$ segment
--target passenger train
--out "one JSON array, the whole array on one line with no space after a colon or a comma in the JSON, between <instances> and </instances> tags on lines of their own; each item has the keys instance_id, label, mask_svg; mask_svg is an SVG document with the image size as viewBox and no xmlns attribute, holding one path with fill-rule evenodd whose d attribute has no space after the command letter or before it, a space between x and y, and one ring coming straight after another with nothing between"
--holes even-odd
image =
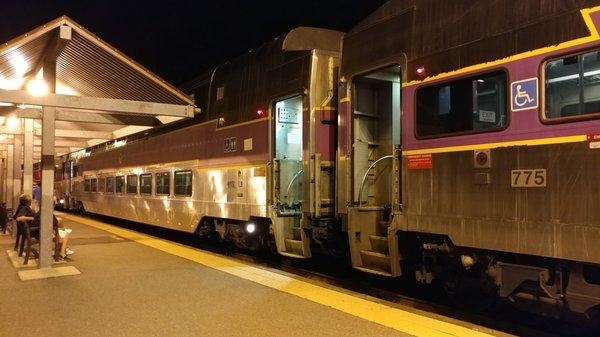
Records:
<instances>
[{"instance_id":1,"label":"passenger train","mask_svg":"<svg viewBox=\"0 0 600 337\"><path fill-rule=\"evenodd\" d=\"M347 33L315 28L299 27L239 57L219 65L185 87L202 112L191 120L176 122L62 157L56 186L67 207L229 241L242 248L255 249L267 247L286 257L319 259L322 254L346 255L354 269L387 277L407 276L423 283L439 282L457 303L478 309L500 296L526 309L552 314L568 311L592 317L600 312L600 153L600 6L592 0L516 1L485 0L458 2L391 0Z\"/></svg>"}]
</instances>

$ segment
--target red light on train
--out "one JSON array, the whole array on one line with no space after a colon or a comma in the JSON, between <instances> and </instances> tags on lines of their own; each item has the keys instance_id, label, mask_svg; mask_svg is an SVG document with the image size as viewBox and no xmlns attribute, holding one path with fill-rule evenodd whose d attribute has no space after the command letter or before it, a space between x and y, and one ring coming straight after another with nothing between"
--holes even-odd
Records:
<instances>
[{"instance_id":1,"label":"red light on train","mask_svg":"<svg viewBox=\"0 0 600 337\"><path fill-rule=\"evenodd\" d=\"M258 109L256 112L257 116L259 117L263 117L267 114L266 113L263 109Z\"/></svg>"},{"instance_id":2,"label":"red light on train","mask_svg":"<svg viewBox=\"0 0 600 337\"><path fill-rule=\"evenodd\" d=\"M426 70L424 66L419 66L416 70L416 75L420 77L425 77L426 75Z\"/></svg>"}]
</instances>

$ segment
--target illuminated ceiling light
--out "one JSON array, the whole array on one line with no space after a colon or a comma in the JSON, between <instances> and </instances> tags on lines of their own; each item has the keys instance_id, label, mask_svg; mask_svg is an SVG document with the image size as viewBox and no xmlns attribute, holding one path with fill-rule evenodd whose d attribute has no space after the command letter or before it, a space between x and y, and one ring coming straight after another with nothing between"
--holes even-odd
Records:
<instances>
[{"instance_id":1,"label":"illuminated ceiling light","mask_svg":"<svg viewBox=\"0 0 600 337\"><path fill-rule=\"evenodd\" d=\"M25 58L19 51L15 50L13 54L11 56L9 60L9 62L13 70L13 71L16 75L16 77L22 78L24 75L29 69L29 64L26 60Z\"/></svg>"},{"instance_id":2,"label":"illuminated ceiling light","mask_svg":"<svg viewBox=\"0 0 600 337\"><path fill-rule=\"evenodd\" d=\"M256 230L256 225L253 223L248 223L245 228L248 233L251 234L255 232Z\"/></svg>"},{"instance_id":3,"label":"illuminated ceiling light","mask_svg":"<svg viewBox=\"0 0 600 337\"><path fill-rule=\"evenodd\" d=\"M9 129L14 129L18 128L20 124L20 120L16 117L15 116L11 116L6 120L6 124Z\"/></svg>"},{"instance_id":4,"label":"illuminated ceiling light","mask_svg":"<svg viewBox=\"0 0 600 337\"><path fill-rule=\"evenodd\" d=\"M45 95L49 93L49 88L45 81L38 79L31 79L27 84L27 90L31 95L36 96L36 97Z\"/></svg>"},{"instance_id":5,"label":"illuminated ceiling light","mask_svg":"<svg viewBox=\"0 0 600 337\"><path fill-rule=\"evenodd\" d=\"M426 75L426 70L424 66L419 66L416 70L416 75L420 77L425 77Z\"/></svg>"}]
</instances>

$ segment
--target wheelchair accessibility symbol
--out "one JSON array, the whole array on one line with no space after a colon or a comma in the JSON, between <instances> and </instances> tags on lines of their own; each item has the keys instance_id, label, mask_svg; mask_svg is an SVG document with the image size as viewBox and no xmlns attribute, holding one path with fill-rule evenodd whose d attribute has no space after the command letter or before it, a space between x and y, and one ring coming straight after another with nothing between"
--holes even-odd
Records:
<instances>
[{"instance_id":1,"label":"wheelchair accessibility symbol","mask_svg":"<svg viewBox=\"0 0 600 337\"><path fill-rule=\"evenodd\" d=\"M538 78L532 78L530 79L513 82L511 84L511 92L512 110L515 111L538 108Z\"/></svg>"}]
</instances>

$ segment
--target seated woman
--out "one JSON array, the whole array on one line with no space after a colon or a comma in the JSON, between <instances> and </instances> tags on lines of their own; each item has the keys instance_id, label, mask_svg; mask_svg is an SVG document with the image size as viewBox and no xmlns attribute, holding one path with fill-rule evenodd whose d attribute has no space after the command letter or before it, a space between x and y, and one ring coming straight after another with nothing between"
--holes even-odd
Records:
<instances>
[{"instance_id":1,"label":"seated woman","mask_svg":"<svg viewBox=\"0 0 600 337\"><path fill-rule=\"evenodd\" d=\"M31 221L31 225L30 230L33 237L39 238L40 217L41 211L35 213L31 208L32 198L28 194L24 194L19 197L19 205L16 212L15 211L14 219L18 221ZM62 222L53 215L53 229L58 231L60 244L61 242L60 256L63 258L74 253L74 252L67 247L68 239L69 236L72 231L71 229L67 229L62 226Z\"/></svg>"},{"instance_id":2,"label":"seated woman","mask_svg":"<svg viewBox=\"0 0 600 337\"><path fill-rule=\"evenodd\" d=\"M22 194L19 198L19 203L13 217L16 221L21 222L33 221L36 213L31 209L32 200L31 196L27 194ZM30 229L32 237L39 237L39 232L39 226L32 226ZM34 227L38 227L38 228L34 228Z\"/></svg>"}]
</instances>

